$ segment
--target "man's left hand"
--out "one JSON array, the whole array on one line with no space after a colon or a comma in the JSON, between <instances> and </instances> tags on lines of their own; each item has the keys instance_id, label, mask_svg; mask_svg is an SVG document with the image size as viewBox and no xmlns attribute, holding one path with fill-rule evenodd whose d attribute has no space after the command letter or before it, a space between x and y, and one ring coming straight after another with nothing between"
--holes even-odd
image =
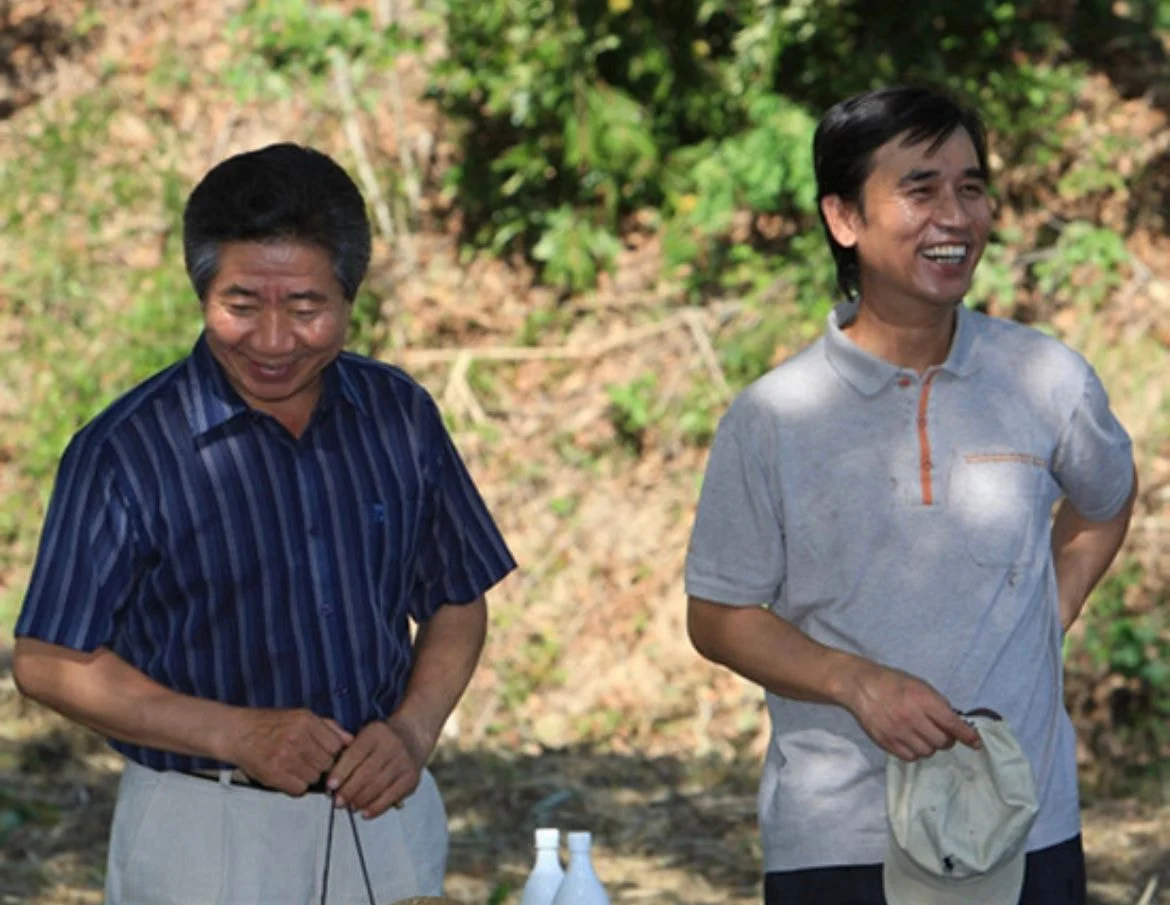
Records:
<instances>
[{"instance_id":1,"label":"man's left hand","mask_svg":"<svg viewBox=\"0 0 1170 905\"><path fill-rule=\"evenodd\" d=\"M348 747L343 751L329 774L328 785L333 792L336 805L359 811L368 819L378 817L413 792L418 784L429 753L424 743L406 722L392 720L376 721L362 728Z\"/></svg>"}]
</instances>

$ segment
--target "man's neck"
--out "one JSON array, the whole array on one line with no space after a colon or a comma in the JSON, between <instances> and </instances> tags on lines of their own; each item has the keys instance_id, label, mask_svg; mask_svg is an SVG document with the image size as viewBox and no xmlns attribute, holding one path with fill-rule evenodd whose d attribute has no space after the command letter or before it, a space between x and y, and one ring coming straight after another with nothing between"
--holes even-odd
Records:
<instances>
[{"instance_id":1,"label":"man's neck","mask_svg":"<svg viewBox=\"0 0 1170 905\"><path fill-rule=\"evenodd\" d=\"M957 306L933 306L915 311L911 315L894 311L890 307L868 302L863 298L853 321L844 328L849 337L859 348L898 367L913 370L920 374L944 362L949 353L957 321Z\"/></svg>"}]
</instances>

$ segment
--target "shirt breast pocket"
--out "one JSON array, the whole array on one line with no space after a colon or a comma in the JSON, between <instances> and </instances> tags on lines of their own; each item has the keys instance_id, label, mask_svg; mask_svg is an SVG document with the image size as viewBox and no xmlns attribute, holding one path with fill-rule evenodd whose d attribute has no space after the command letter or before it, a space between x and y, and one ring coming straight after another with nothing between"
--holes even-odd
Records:
<instances>
[{"instance_id":1,"label":"shirt breast pocket","mask_svg":"<svg viewBox=\"0 0 1170 905\"><path fill-rule=\"evenodd\" d=\"M957 455L952 467L948 496L953 519L964 537L971 556L978 564L991 567L1009 567L1022 565L1032 560L1036 554L1037 529L1043 497L1042 491L1047 473L1047 462L1038 456L1022 453L987 452Z\"/></svg>"},{"instance_id":2,"label":"shirt breast pocket","mask_svg":"<svg viewBox=\"0 0 1170 905\"><path fill-rule=\"evenodd\" d=\"M396 499L369 501L365 505L364 519L366 539L366 552L369 574L373 584L373 593L381 600L398 600L409 580L410 566L417 548L422 501L416 494L403 494Z\"/></svg>"}]
</instances>

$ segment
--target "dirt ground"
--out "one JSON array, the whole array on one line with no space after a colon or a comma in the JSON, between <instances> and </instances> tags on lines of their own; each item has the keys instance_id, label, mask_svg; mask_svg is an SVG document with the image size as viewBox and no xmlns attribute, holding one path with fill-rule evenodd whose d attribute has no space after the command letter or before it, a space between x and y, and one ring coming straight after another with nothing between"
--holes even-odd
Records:
<instances>
[{"instance_id":1,"label":"dirt ground","mask_svg":"<svg viewBox=\"0 0 1170 905\"><path fill-rule=\"evenodd\" d=\"M521 753L475 747L466 750L450 740L441 746L431 767L443 791L450 821L451 845L447 892L469 905L484 905L504 887L508 905L516 904L530 861L533 828L545 825L592 830L596 842L595 865L615 905L655 902L665 905L752 905L759 902L759 851L755 823L755 787L760 765L756 757L729 758L685 752L657 756L600 749L560 749ZM19 825L0 826L0 904L7 905L77 905L100 902L107 834L121 761L96 737L18 698L9 676L2 677L0 689L0 814L20 814ZM1084 821L1091 905L1170 905L1170 789L1149 787L1145 796L1086 803Z\"/></svg>"},{"instance_id":2,"label":"dirt ground","mask_svg":"<svg viewBox=\"0 0 1170 905\"><path fill-rule=\"evenodd\" d=\"M483 905L504 886L513 905L529 864L533 828L549 824L595 832L595 864L615 904L738 905L760 901L754 799L767 723L757 690L699 661L685 640L680 570L702 453L650 428L639 454L616 454L606 386L656 373L662 399L684 398L694 376L708 373L694 337L742 324L748 314L730 303L701 310L699 324L661 302L671 291L657 282L660 257L653 238L630 237L615 272L594 294L561 305L567 346L607 350L582 364L555 360L461 366L449 347L513 344L529 313L552 302L522 262L464 261L449 222L436 213L415 234L410 268L380 247L370 282L394 302L402 363L422 380L460 424L456 439L523 568L493 595L493 625L482 665L432 764L448 805L452 835L449 892L470 905ZM306 97L247 104L217 91L205 75L230 57L223 26L243 4L118 0L104 4L105 23L79 39L69 29L90 5L80 0L0 0L0 54L14 65L0 75L0 165L18 166L21 134L38 104L63 103L101 83L124 99L100 167L175 166L191 179L222 155L296 132L348 159L336 111L317 110ZM107 828L121 762L97 738L18 698L5 661L8 625L0 636L0 905L99 903ZM1102 682L1090 663L1072 662L1068 697L1082 738L1086 839L1092 905L1170 905L1170 782L1117 782L1131 756L1115 729L1117 716L1143 689ZM1140 359L1120 353L1154 336L1170 337L1170 242L1164 227L1134 235L1130 249L1145 265L1084 335L1062 325L1118 388L1125 422L1136 425L1144 490L1127 553L1143 565L1147 580L1129 590L1133 600L1163 601L1170 579L1170 439L1153 427L1152 414L1166 410L1166 356ZM407 88L406 131L399 133L383 109L366 124L372 153L394 161L401 139L429 161L424 206L441 207L435 176L453 150L434 114L420 99L420 71L407 60L399 73ZM1092 108L1156 135L1167 119L1139 98L1123 102L1098 81ZM127 263L151 258L138 233L110 228L95 247ZM182 92L164 92L152 73L176 60L191 64L192 79ZM13 464L0 429L0 491ZM25 572L0 575L0 587L19 587ZM4 298L0 296L0 337L9 336ZM808 339L795 334L778 358ZM1170 183L1149 186L1170 200Z\"/></svg>"}]
</instances>

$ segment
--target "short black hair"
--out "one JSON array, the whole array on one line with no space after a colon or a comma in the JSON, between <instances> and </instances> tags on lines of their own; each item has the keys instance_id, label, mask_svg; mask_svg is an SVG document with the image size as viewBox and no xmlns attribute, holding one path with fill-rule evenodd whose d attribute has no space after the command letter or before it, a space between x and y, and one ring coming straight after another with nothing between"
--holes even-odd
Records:
<instances>
[{"instance_id":1,"label":"short black hair","mask_svg":"<svg viewBox=\"0 0 1170 905\"><path fill-rule=\"evenodd\" d=\"M859 265L855 249L841 246L832 235L820 204L826 196L837 195L843 200L855 204L864 213L862 189L871 172L874 152L896 136L903 135L907 146L930 141L932 152L944 144L958 128L963 128L971 138L984 178L988 176L986 131L978 114L937 89L923 86L898 85L855 95L831 107L818 124L813 141L814 164L817 182L818 209L836 265L838 286L848 300L859 296Z\"/></svg>"},{"instance_id":2,"label":"short black hair","mask_svg":"<svg viewBox=\"0 0 1170 905\"><path fill-rule=\"evenodd\" d=\"M211 169L190 194L183 216L183 245L187 273L200 300L205 300L210 285L218 271L220 246L230 242L296 241L317 246L329 253L335 274L349 302L354 299L368 268L371 252L370 227L363 196L345 170L325 153L292 143L278 143L228 158Z\"/></svg>"}]
</instances>

